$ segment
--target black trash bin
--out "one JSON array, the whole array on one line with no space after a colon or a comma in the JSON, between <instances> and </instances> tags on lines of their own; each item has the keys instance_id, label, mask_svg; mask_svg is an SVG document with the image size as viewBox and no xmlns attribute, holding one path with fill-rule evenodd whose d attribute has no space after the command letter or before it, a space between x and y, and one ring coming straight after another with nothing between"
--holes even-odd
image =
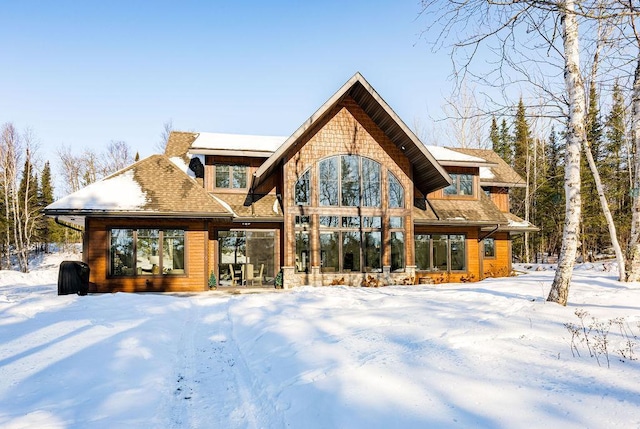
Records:
<instances>
[{"instance_id":1,"label":"black trash bin","mask_svg":"<svg viewBox=\"0 0 640 429\"><path fill-rule=\"evenodd\" d=\"M86 263L79 261L65 261L60 264L58 283L58 295L76 294L85 295L88 293L90 268Z\"/></svg>"}]
</instances>

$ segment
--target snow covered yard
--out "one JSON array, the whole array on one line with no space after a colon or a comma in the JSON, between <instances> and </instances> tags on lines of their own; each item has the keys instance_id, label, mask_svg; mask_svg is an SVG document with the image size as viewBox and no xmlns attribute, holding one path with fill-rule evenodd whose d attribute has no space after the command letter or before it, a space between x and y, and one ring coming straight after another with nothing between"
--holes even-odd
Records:
<instances>
[{"instance_id":1,"label":"snow covered yard","mask_svg":"<svg viewBox=\"0 0 640 429\"><path fill-rule=\"evenodd\" d=\"M85 296L57 296L57 262L53 255L28 275L0 270L0 428L252 428L515 428L548 427L579 428L640 427L640 362L619 359L624 340L614 325L609 334L610 369L601 355L599 365L579 343L580 357L571 355L571 336L564 323L581 323L574 310L588 310L585 322L623 317L627 327L640 336L640 285L616 283L614 275L591 265L576 269L567 308L545 302L553 271L533 271L523 276L472 283L371 289L342 287L300 288L286 292L231 296L212 293L176 295L123 293ZM635 358L640 358L640 346L635 345Z\"/></svg>"}]
</instances>

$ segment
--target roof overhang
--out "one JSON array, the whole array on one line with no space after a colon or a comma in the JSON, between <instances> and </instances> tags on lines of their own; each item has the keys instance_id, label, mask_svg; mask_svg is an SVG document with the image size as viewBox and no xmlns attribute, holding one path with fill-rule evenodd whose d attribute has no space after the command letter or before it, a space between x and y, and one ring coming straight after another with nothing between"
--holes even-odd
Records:
<instances>
[{"instance_id":1,"label":"roof overhang","mask_svg":"<svg viewBox=\"0 0 640 429\"><path fill-rule=\"evenodd\" d=\"M364 111L413 164L414 184L425 195L450 184L450 178L445 170L428 151L426 147L364 78L360 73L356 73L292 134L254 174L253 184L254 188L262 183L280 166L285 155L313 126L327 116L332 109L348 96L355 100Z\"/></svg>"},{"instance_id":2,"label":"roof overhang","mask_svg":"<svg viewBox=\"0 0 640 429\"><path fill-rule=\"evenodd\" d=\"M504 188L510 188L515 187L522 188L526 187L526 184L519 182L509 182L511 183L503 182L497 182L485 181L481 179L480 181L480 185L483 186L499 187Z\"/></svg>"}]
</instances>

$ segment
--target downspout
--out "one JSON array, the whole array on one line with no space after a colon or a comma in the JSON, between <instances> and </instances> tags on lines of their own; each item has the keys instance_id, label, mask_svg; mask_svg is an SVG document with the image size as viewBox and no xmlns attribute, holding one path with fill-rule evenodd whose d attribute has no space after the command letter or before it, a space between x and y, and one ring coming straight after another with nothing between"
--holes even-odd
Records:
<instances>
[{"instance_id":1,"label":"downspout","mask_svg":"<svg viewBox=\"0 0 640 429\"><path fill-rule=\"evenodd\" d=\"M478 242L480 242L486 238L487 238L494 234L498 230L500 225L498 223L495 228L487 233L487 234L483 236L478 238Z\"/></svg>"}]
</instances>

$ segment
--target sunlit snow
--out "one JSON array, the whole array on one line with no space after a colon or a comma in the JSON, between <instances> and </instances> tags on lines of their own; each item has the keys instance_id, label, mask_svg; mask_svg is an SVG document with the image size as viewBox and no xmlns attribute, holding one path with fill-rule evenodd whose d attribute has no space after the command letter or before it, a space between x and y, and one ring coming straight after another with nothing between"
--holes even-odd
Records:
<instances>
[{"instance_id":1,"label":"sunlit snow","mask_svg":"<svg viewBox=\"0 0 640 429\"><path fill-rule=\"evenodd\" d=\"M0 270L0 427L5 428L319 428L588 428L640 428L640 364L621 355L625 338L615 324L608 333L609 368L602 354L600 366L580 342L574 352L565 323L581 323L574 313L578 308L590 312L585 322L621 319L634 342L631 358L640 358L640 286L616 282L616 273L604 270L616 264L582 264L575 270L567 308L545 301L554 273L552 265L517 266L523 275L474 283L384 287L376 289L349 287L309 287L235 295L218 291L183 294L110 294L57 296L57 266L62 259L80 259L80 255L53 255L41 260L29 274Z\"/></svg>"},{"instance_id":2,"label":"sunlit snow","mask_svg":"<svg viewBox=\"0 0 640 429\"><path fill-rule=\"evenodd\" d=\"M93 183L71 194L64 197L49 205L46 209L53 210L76 209L81 210L139 210L143 208L147 201L146 196L139 184L134 178L134 173L132 169L125 172Z\"/></svg>"}]
</instances>

